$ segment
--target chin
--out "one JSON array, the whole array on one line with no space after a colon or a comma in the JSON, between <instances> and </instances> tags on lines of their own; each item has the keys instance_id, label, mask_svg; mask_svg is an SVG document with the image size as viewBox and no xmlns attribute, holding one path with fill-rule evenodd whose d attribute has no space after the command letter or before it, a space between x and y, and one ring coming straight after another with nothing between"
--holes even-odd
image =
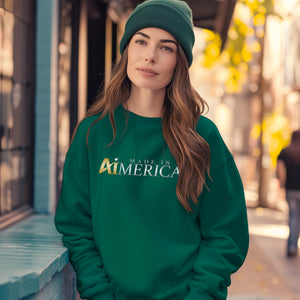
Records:
<instances>
[{"instance_id":1,"label":"chin","mask_svg":"<svg viewBox=\"0 0 300 300\"><path fill-rule=\"evenodd\" d=\"M150 82L141 81L137 82L133 82L133 83L137 88L153 90L153 91L158 90L165 89L167 85L161 84L161 81L158 85L158 83Z\"/></svg>"}]
</instances>

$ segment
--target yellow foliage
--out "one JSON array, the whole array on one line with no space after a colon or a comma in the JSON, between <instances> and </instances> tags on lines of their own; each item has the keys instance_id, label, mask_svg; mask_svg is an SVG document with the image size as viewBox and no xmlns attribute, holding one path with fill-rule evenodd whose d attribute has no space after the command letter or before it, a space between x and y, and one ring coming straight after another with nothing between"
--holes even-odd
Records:
<instances>
[{"instance_id":1,"label":"yellow foliage","mask_svg":"<svg viewBox=\"0 0 300 300\"><path fill-rule=\"evenodd\" d=\"M214 41L217 37L218 35L214 33L214 32L210 30L204 29L203 32L204 37L206 41Z\"/></svg>"},{"instance_id":2,"label":"yellow foliage","mask_svg":"<svg viewBox=\"0 0 300 300\"><path fill-rule=\"evenodd\" d=\"M250 62L252 58L252 54L250 50L245 47L244 47L242 51L242 59L246 62Z\"/></svg>"},{"instance_id":3,"label":"yellow foliage","mask_svg":"<svg viewBox=\"0 0 300 300\"><path fill-rule=\"evenodd\" d=\"M239 36L237 32L234 27L231 27L228 32L228 37L233 40L239 39L238 38Z\"/></svg>"},{"instance_id":4,"label":"yellow foliage","mask_svg":"<svg viewBox=\"0 0 300 300\"><path fill-rule=\"evenodd\" d=\"M277 162L277 158L281 150L288 145L290 141L291 131L289 120L281 114L274 112L264 118L262 125L262 135L263 133L262 140L264 145L266 145L271 159L271 167L275 168ZM261 126L257 123L252 127L251 134L252 138L258 139L261 133Z\"/></svg>"},{"instance_id":5,"label":"yellow foliage","mask_svg":"<svg viewBox=\"0 0 300 300\"><path fill-rule=\"evenodd\" d=\"M228 50L224 50L221 55L221 61L225 63L228 61L229 61L230 57L230 54Z\"/></svg>"},{"instance_id":6,"label":"yellow foliage","mask_svg":"<svg viewBox=\"0 0 300 300\"><path fill-rule=\"evenodd\" d=\"M257 53L261 51L261 46L258 41L254 41L253 43L249 45L250 48L252 52Z\"/></svg>"},{"instance_id":7,"label":"yellow foliage","mask_svg":"<svg viewBox=\"0 0 300 300\"><path fill-rule=\"evenodd\" d=\"M255 32L253 28L251 27L247 27L247 31L246 34L248 37L252 37L253 36Z\"/></svg>"},{"instance_id":8,"label":"yellow foliage","mask_svg":"<svg viewBox=\"0 0 300 300\"><path fill-rule=\"evenodd\" d=\"M247 63L243 62L240 64L240 70L245 73L247 72L249 67Z\"/></svg>"},{"instance_id":9,"label":"yellow foliage","mask_svg":"<svg viewBox=\"0 0 300 300\"><path fill-rule=\"evenodd\" d=\"M231 67L235 68L235 72L230 69L227 73L227 78L222 77L224 80L220 82L226 82L226 91L236 93L242 89L242 86L247 79L248 65L251 61L253 59L254 53L259 53L261 50L261 39L264 35L263 25L265 24L267 14L268 15L273 14L273 0L238 0L236 6L233 18L232 26L229 29L226 47L220 55L221 40L218 34L216 34L209 30L203 30L203 37L206 42L206 47L202 61L203 66L209 68L218 66L229 69ZM215 80L220 79L217 76Z\"/></svg>"},{"instance_id":10,"label":"yellow foliage","mask_svg":"<svg viewBox=\"0 0 300 300\"><path fill-rule=\"evenodd\" d=\"M256 36L259 38L263 38L264 36L264 32L263 28L258 28L256 31Z\"/></svg>"},{"instance_id":11,"label":"yellow foliage","mask_svg":"<svg viewBox=\"0 0 300 300\"><path fill-rule=\"evenodd\" d=\"M246 34L247 36L248 30L249 27L245 25L247 24L242 23L238 26L238 28L239 32L243 35L245 36Z\"/></svg>"},{"instance_id":12,"label":"yellow foliage","mask_svg":"<svg viewBox=\"0 0 300 300\"><path fill-rule=\"evenodd\" d=\"M251 130L250 135L253 139L258 139L260 135L261 131L261 127L259 123L257 123L253 125Z\"/></svg>"},{"instance_id":13,"label":"yellow foliage","mask_svg":"<svg viewBox=\"0 0 300 300\"><path fill-rule=\"evenodd\" d=\"M225 84L225 88L228 93L237 93L241 91L241 86L239 82L232 77L229 77L226 82Z\"/></svg>"},{"instance_id":14,"label":"yellow foliage","mask_svg":"<svg viewBox=\"0 0 300 300\"><path fill-rule=\"evenodd\" d=\"M242 56L240 52L234 52L232 56L232 60L234 65L238 66L241 62L242 60Z\"/></svg>"},{"instance_id":15,"label":"yellow foliage","mask_svg":"<svg viewBox=\"0 0 300 300\"><path fill-rule=\"evenodd\" d=\"M246 4L251 10L252 11L256 10L259 4L258 3L256 0L246 0L245 2Z\"/></svg>"},{"instance_id":16,"label":"yellow foliage","mask_svg":"<svg viewBox=\"0 0 300 300\"><path fill-rule=\"evenodd\" d=\"M266 7L262 5L261 4L258 8L258 12L261 14L265 15L267 12Z\"/></svg>"},{"instance_id":17,"label":"yellow foliage","mask_svg":"<svg viewBox=\"0 0 300 300\"><path fill-rule=\"evenodd\" d=\"M265 24L265 15L263 14L259 14L261 13L257 14L253 17L253 24L256 26L261 26Z\"/></svg>"},{"instance_id":18,"label":"yellow foliage","mask_svg":"<svg viewBox=\"0 0 300 300\"><path fill-rule=\"evenodd\" d=\"M218 45L211 43L213 44L208 45L207 50L208 55L212 58L213 57L217 57L220 53L220 47L219 49Z\"/></svg>"}]
</instances>

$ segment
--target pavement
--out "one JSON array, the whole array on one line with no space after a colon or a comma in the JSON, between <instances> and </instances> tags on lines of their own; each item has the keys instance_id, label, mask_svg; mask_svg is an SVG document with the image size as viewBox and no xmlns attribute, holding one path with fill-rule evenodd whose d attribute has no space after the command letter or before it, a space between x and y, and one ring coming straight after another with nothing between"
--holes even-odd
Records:
<instances>
[{"instance_id":1,"label":"pavement","mask_svg":"<svg viewBox=\"0 0 300 300\"><path fill-rule=\"evenodd\" d=\"M300 250L298 256L294 258L286 258L286 241L288 234L288 227L287 225L288 213L287 209L280 210L276 209L249 207L248 209L248 213L250 237L250 245L248 254L244 264L232 277L232 283L229 289L228 300L300 300Z\"/></svg>"}]
</instances>

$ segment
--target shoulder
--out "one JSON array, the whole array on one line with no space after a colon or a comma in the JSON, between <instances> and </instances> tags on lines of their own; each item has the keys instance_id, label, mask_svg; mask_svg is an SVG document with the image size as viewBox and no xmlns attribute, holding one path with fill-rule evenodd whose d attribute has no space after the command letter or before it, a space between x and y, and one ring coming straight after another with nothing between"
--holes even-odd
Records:
<instances>
[{"instance_id":1,"label":"shoulder","mask_svg":"<svg viewBox=\"0 0 300 300\"><path fill-rule=\"evenodd\" d=\"M225 164L228 160L233 158L231 153L227 147L216 125L213 121L208 118L204 116L200 116L198 123L196 128L198 133L208 144L210 148L211 158L211 169L215 169Z\"/></svg>"},{"instance_id":2,"label":"shoulder","mask_svg":"<svg viewBox=\"0 0 300 300\"><path fill-rule=\"evenodd\" d=\"M99 119L100 115L101 114L97 114L97 115L90 116L85 118L79 122L74 132L73 138L69 150L69 154L78 151L79 151L80 148L82 151L86 150L87 146L87 138L89 131L89 129L93 127L92 125Z\"/></svg>"},{"instance_id":3,"label":"shoulder","mask_svg":"<svg viewBox=\"0 0 300 300\"><path fill-rule=\"evenodd\" d=\"M88 135L89 139L95 136L103 135L103 133L110 131L110 123L108 115L102 117L101 114L97 114L90 116L83 119L78 125L75 132L74 139L85 140Z\"/></svg>"},{"instance_id":4,"label":"shoulder","mask_svg":"<svg viewBox=\"0 0 300 300\"><path fill-rule=\"evenodd\" d=\"M100 115L101 114L97 114L85 118L81 121L80 122L77 128L77 130L76 134L80 134L87 133L89 129L94 123L95 122L99 119Z\"/></svg>"},{"instance_id":5,"label":"shoulder","mask_svg":"<svg viewBox=\"0 0 300 300\"><path fill-rule=\"evenodd\" d=\"M288 147L283 148L280 152L277 159L286 162L289 160L290 156L290 146L286 146Z\"/></svg>"},{"instance_id":6,"label":"shoulder","mask_svg":"<svg viewBox=\"0 0 300 300\"><path fill-rule=\"evenodd\" d=\"M205 139L208 144L214 143L214 141L218 140L222 140L221 136L217 127L214 122L207 117L201 115L198 121L196 129L198 133L201 137Z\"/></svg>"}]
</instances>

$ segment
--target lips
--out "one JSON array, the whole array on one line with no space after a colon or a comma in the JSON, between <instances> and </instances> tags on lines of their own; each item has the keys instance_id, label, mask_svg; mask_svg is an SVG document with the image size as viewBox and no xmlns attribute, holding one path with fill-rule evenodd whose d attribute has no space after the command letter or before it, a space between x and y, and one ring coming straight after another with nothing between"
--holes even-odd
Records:
<instances>
[{"instance_id":1,"label":"lips","mask_svg":"<svg viewBox=\"0 0 300 300\"><path fill-rule=\"evenodd\" d=\"M150 68L137 68L138 71L144 75L149 76L155 76L159 74L154 70Z\"/></svg>"}]
</instances>

